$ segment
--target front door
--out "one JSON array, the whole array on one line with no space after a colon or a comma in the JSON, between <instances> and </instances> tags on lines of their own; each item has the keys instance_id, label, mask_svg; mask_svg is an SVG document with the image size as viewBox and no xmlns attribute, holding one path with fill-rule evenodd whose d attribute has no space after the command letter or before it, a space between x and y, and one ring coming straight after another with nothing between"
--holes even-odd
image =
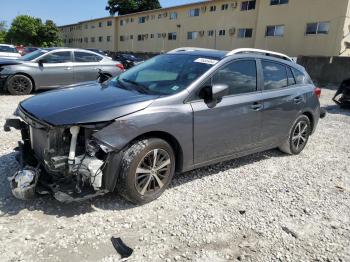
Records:
<instances>
[{"instance_id":1,"label":"front door","mask_svg":"<svg viewBox=\"0 0 350 262\"><path fill-rule=\"evenodd\" d=\"M39 69L40 73L36 76L36 83L37 87L46 88L53 88L71 85L74 83L73 66L72 59L70 51L55 51L57 52L52 52L42 57L37 65Z\"/></svg>"},{"instance_id":2,"label":"front door","mask_svg":"<svg viewBox=\"0 0 350 262\"><path fill-rule=\"evenodd\" d=\"M263 105L261 102L261 93L257 87L257 69L255 60L235 60L235 61L225 65L215 73L209 81L210 85L221 84L229 85L229 95L226 96L214 106L206 104L203 100L198 100L191 103L194 114L194 154L195 164L198 165L237 153L241 153L258 147L259 143L262 121L262 113Z\"/></svg>"}]
</instances>

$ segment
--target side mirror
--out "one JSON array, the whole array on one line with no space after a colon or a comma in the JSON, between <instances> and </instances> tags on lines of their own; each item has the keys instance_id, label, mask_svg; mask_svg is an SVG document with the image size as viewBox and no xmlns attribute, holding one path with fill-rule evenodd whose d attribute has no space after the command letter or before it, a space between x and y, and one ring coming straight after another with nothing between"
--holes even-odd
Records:
<instances>
[{"instance_id":1,"label":"side mirror","mask_svg":"<svg viewBox=\"0 0 350 262\"><path fill-rule=\"evenodd\" d=\"M203 87L199 93L199 97L203 99L205 103L210 103L215 102L225 96L229 94L229 87L228 85L220 84L216 84L212 86L207 86Z\"/></svg>"},{"instance_id":2,"label":"side mirror","mask_svg":"<svg viewBox=\"0 0 350 262\"><path fill-rule=\"evenodd\" d=\"M41 59L37 61L39 65L43 65L45 62L45 60L43 59Z\"/></svg>"},{"instance_id":3,"label":"side mirror","mask_svg":"<svg viewBox=\"0 0 350 262\"><path fill-rule=\"evenodd\" d=\"M224 84L217 84L212 86L212 99L215 100L221 99L223 97L229 94L229 86Z\"/></svg>"}]
</instances>

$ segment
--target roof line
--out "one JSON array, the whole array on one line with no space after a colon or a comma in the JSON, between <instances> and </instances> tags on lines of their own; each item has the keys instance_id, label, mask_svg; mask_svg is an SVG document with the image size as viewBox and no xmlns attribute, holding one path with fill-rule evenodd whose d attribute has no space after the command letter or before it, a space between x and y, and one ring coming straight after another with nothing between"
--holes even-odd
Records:
<instances>
[{"instance_id":1,"label":"roof line","mask_svg":"<svg viewBox=\"0 0 350 262\"><path fill-rule=\"evenodd\" d=\"M179 5L172 6L156 9L149 10L138 12L122 15L113 16L109 16L87 20L80 21L76 23L69 24L60 26L58 27L64 27L76 25L87 22L90 22L103 19L112 18L121 18L133 16L155 12L159 12L176 8L184 7L189 6L204 4L216 2L213 0L207 0L205 1L201 1L190 3Z\"/></svg>"}]
</instances>

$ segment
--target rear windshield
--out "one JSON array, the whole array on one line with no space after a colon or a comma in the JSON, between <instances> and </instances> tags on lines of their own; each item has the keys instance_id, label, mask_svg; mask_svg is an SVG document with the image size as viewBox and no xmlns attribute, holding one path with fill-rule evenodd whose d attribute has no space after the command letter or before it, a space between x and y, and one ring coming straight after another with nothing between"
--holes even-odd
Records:
<instances>
[{"instance_id":1,"label":"rear windshield","mask_svg":"<svg viewBox=\"0 0 350 262\"><path fill-rule=\"evenodd\" d=\"M0 52L16 53L18 53L17 49L13 47L7 46L0 46Z\"/></svg>"},{"instance_id":2,"label":"rear windshield","mask_svg":"<svg viewBox=\"0 0 350 262\"><path fill-rule=\"evenodd\" d=\"M169 95L177 93L189 86L193 82L202 75L209 69L218 62L219 59L215 58L186 54L166 54L157 56L137 66L130 69L113 80L116 85L122 85L133 88L140 91L141 90L146 93L162 95Z\"/></svg>"}]
</instances>

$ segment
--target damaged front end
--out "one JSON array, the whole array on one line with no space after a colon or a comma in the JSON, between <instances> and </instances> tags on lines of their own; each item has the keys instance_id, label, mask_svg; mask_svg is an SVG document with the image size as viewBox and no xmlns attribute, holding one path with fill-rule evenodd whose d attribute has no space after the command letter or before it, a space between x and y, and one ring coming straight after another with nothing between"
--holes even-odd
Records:
<instances>
[{"instance_id":1,"label":"damaged front end","mask_svg":"<svg viewBox=\"0 0 350 262\"><path fill-rule=\"evenodd\" d=\"M102 123L71 126L52 126L35 118L27 113L20 106L16 113L18 118L7 119L3 130L8 131L13 128L20 130L22 135L22 140L19 144L18 149L19 153L18 157L21 167L10 179L10 183L14 196L20 199L29 199L34 197L35 193L42 194L51 194L58 200L62 202L70 202L83 200L107 193L109 186L105 184L106 169L107 165L111 156L110 152L110 148L102 144L93 137L93 134L109 124L108 122Z\"/></svg>"}]
</instances>

